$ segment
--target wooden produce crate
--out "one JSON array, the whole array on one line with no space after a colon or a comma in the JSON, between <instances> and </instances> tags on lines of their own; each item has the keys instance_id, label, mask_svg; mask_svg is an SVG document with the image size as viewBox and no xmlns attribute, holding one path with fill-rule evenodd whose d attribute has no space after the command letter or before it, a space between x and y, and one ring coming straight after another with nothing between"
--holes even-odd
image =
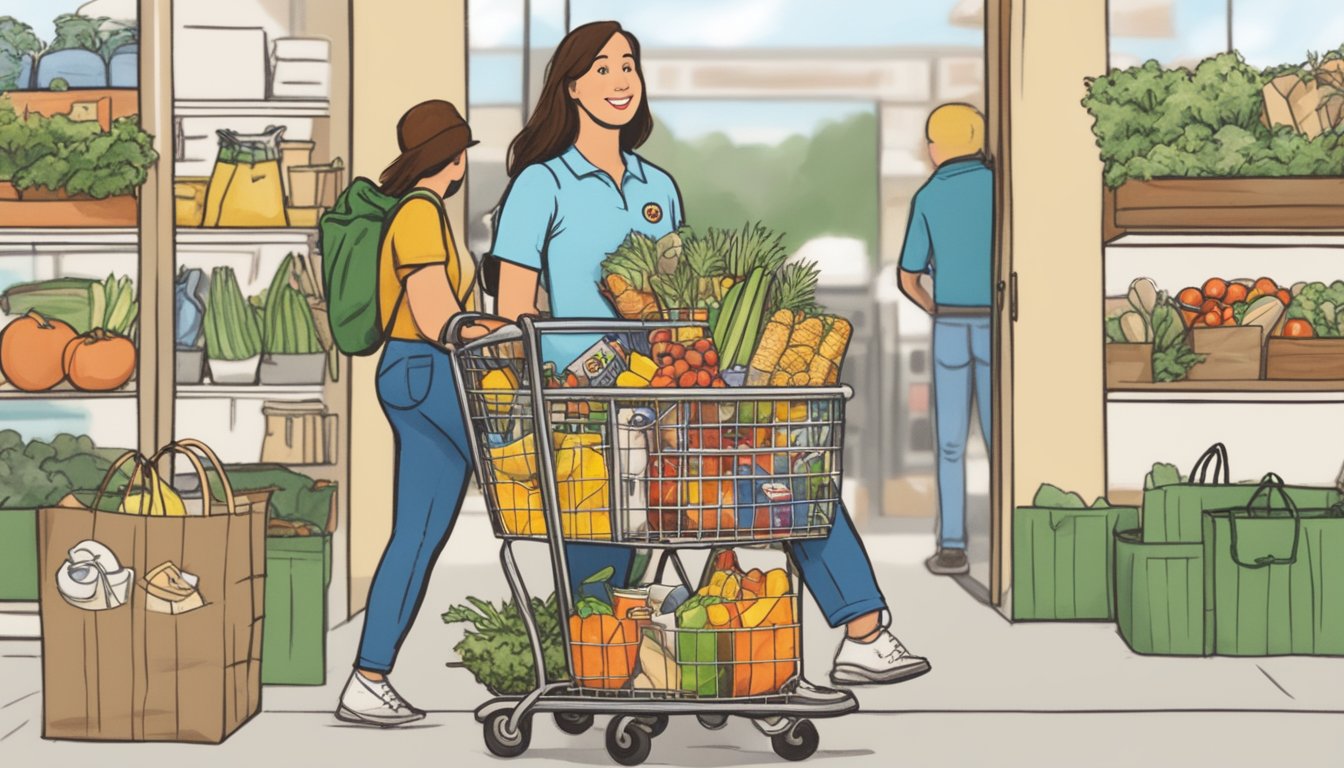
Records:
<instances>
[{"instance_id":1,"label":"wooden produce crate","mask_svg":"<svg viewBox=\"0 0 1344 768\"><path fill-rule=\"evenodd\" d=\"M1266 380L1344 380L1344 339L1328 338L1290 338L1277 337L1268 339L1265 355Z\"/></svg>"},{"instance_id":2,"label":"wooden produce crate","mask_svg":"<svg viewBox=\"0 0 1344 768\"><path fill-rule=\"evenodd\" d=\"M1153 383L1152 357L1153 353L1153 343L1125 343L1109 342L1104 344L1105 354L1105 378L1107 388L1117 388L1135 384Z\"/></svg>"},{"instance_id":3,"label":"wooden produce crate","mask_svg":"<svg viewBox=\"0 0 1344 768\"><path fill-rule=\"evenodd\" d=\"M1107 189L1105 194L1104 235L1108 241L1126 233L1191 231L1212 232L1239 231L1299 231L1344 230L1344 178L1326 177L1291 177L1287 178L1164 178L1147 181L1128 181L1115 190Z\"/></svg>"},{"instance_id":4,"label":"wooden produce crate","mask_svg":"<svg viewBox=\"0 0 1344 768\"><path fill-rule=\"evenodd\" d=\"M1205 360L1189 369L1188 379L1192 381L1256 380L1262 377L1263 331L1259 326L1226 326L1228 327L1195 328L1190 331L1192 348L1195 353L1205 356Z\"/></svg>"}]
</instances>

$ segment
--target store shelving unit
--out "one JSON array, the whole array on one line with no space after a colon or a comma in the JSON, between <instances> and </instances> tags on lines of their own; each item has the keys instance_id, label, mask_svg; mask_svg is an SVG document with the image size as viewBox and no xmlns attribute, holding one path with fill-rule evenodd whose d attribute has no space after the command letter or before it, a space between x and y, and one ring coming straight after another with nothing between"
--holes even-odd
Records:
<instances>
[{"instance_id":1,"label":"store shelving unit","mask_svg":"<svg viewBox=\"0 0 1344 768\"><path fill-rule=\"evenodd\" d=\"M1332 485L1339 470L1339 456L1319 450L1318 441L1279 439L1288 433L1330 434L1344 425L1344 380L1244 380L1131 384L1106 390L1108 487L1119 494L1135 490L1153 461L1173 462L1184 471L1212 442L1224 442L1231 454L1234 479L1251 479L1273 469L1291 482ZM1148 277L1169 294L1216 276L1226 279L1267 276L1284 285L1305 281L1344 279L1344 232L1327 228L1239 231L1202 231L1165 219L1145 225L1138 234L1119 234L1104 244L1104 296L1124 296L1133 278ZM1247 221L1271 218L1262 212Z\"/></svg>"},{"instance_id":2,"label":"store shelving unit","mask_svg":"<svg viewBox=\"0 0 1344 768\"><path fill-rule=\"evenodd\" d=\"M213 146L214 131L225 127L249 134L271 124L288 126L284 138L314 141L313 164L350 158L349 82L337 69L350 39L347 18L342 14L313 12L254 19L256 25L266 27L268 39L287 36L327 38L332 48L332 79L328 99L205 99L176 89L171 104L171 123L177 139L169 144L172 170L177 177L209 177L215 157L203 147ZM319 402L338 420L337 445L329 446L337 460L324 464L288 465L309 478L338 482L338 517L329 601L332 624L347 618L347 548L343 542L349 531L349 484L350 363L343 355L339 360L335 382L328 374L323 384L299 386L235 385L197 384L175 384L164 405L171 411L173 435L198 437L216 448L225 462L259 460L266 427L262 409L266 403ZM309 227L256 228L175 227L172 237L174 254L161 260L171 275L180 267L200 268L208 274L213 266L233 266L245 297L255 295L267 286L283 258L292 252L303 255L319 280L321 267L317 229ZM184 25L208 23L211 11L184 0L152 0L156 6L171 11L174 34ZM179 49L171 57L188 66L200 66ZM255 23L241 16L229 20L243 27ZM294 6L304 6L304 0L290 0ZM171 199L165 215L173 217Z\"/></svg>"}]
</instances>

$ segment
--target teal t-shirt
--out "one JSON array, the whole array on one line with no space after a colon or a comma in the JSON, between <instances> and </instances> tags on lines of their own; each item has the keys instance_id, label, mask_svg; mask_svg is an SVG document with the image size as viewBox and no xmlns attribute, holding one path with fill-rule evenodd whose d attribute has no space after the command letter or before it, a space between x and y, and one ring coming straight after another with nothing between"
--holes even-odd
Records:
<instances>
[{"instance_id":1,"label":"teal t-shirt","mask_svg":"<svg viewBox=\"0 0 1344 768\"><path fill-rule=\"evenodd\" d=\"M609 175L593 165L573 146L560 156L525 167L512 181L505 194L491 251L498 259L539 271L550 298L553 318L616 318L616 312L599 292L600 264L634 230L656 239L682 226L685 215L679 193L671 175L633 153L624 153L626 170L619 190ZM567 335L560 338L549 336L543 340L542 356L562 369L601 337L590 335Z\"/></svg>"},{"instance_id":2,"label":"teal t-shirt","mask_svg":"<svg viewBox=\"0 0 1344 768\"><path fill-rule=\"evenodd\" d=\"M937 305L964 307L991 307L993 255L993 172L979 156L945 162L915 195L900 262L900 269L912 272L929 272L933 275L934 300Z\"/></svg>"}]
</instances>

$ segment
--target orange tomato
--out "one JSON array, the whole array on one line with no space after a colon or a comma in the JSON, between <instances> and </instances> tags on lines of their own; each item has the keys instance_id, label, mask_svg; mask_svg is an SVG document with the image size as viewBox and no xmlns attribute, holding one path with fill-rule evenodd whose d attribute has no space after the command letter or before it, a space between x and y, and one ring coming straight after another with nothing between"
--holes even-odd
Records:
<instances>
[{"instance_id":1,"label":"orange tomato","mask_svg":"<svg viewBox=\"0 0 1344 768\"><path fill-rule=\"evenodd\" d=\"M1221 303L1214 299L1207 299L1202 304L1200 310L1203 313L1216 312L1221 312Z\"/></svg>"},{"instance_id":2,"label":"orange tomato","mask_svg":"<svg viewBox=\"0 0 1344 768\"><path fill-rule=\"evenodd\" d=\"M1284 327L1282 335L1286 337L1299 338L1309 338L1314 336L1314 329L1308 321L1301 319L1292 319L1287 321Z\"/></svg>"},{"instance_id":3,"label":"orange tomato","mask_svg":"<svg viewBox=\"0 0 1344 768\"><path fill-rule=\"evenodd\" d=\"M1197 323L1201 316L1196 312L1188 310L1182 310L1181 312L1185 325L1188 327Z\"/></svg>"},{"instance_id":4,"label":"orange tomato","mask_svg":"<svg viewBox=\"0 0 1344 768\"><path fill-rule=\"evenodd\" d=\"M1225 303L1232 304L1239 302L1245 301L1249 292L1246 286L1239 283L1229 283L1226 288L1226 292L1222 299Z\"/></svg>"},{"instance_id":5,"label":"orange tomato","mask_svg":"<svg viewBox=\"0 0 1344 768\"><path fill-rule=\"evenodd\" d=\"M1233 324L1234 316L1233 308L1229 306L1224 306L1222 310L1222 320L1224 325L1229 325Z\"/></svg>"},{"instance_id":6,"label":"orange tomato","mask_svg":"<svg viewBox=\"0 0 1344 768\"><path fill-rule=\"evenodd\" d=\"M1225 295L1227 291L1228 285L1224 280L1217 278L1211 278L1205 282L1202 288L1203 295L1209 298L1216 299L1222 299Z\"/></svg>"},{"instance_id":7,"label":"orange tomato","mask_svg":"<svg viewBox=\"0 0 1344 768\"><path fill-rule=\"evenodd\" d=\"M1221 314L1216 310L1207 312L1202 316L1205 324L1211 327L1217 327L1223 325Z\"/></svg>"},{"instance_id":8,"label":"orange tomato","mask_svg":"<svg viewBox=\"0 0 1344 768\"><path fill-rule=\"evenodd\" d=\"M1182 290L1178 295L1178 301L1183 304L1194 307L1200 306L1204 301L1204 297L1202 293L1199 289L1193 287L1189 287Z\"/></svg>"},{"instance_id":9,"label":"orange tomato","mask_svg":"<svg viewBox=\"0 0 1344 768\"><path fill-rule=\"evenodd\" d=\"M1277 285L1271 278L1263 277L1256 280L1253 290L1257 291L1262 295L1276 294L1279 289Z\"/></svg>"},{"instance_id":10,"label":"orange tomato","mask_svg":"<svg viewBox=\"0 0 1344 768\"><path fill-rule=\"evenodd\" d=\"M1292 295L1287 289L1280 289L1276 294L1280 301L1286 306L1291 303Z\"/></svg>"}]
</instances>

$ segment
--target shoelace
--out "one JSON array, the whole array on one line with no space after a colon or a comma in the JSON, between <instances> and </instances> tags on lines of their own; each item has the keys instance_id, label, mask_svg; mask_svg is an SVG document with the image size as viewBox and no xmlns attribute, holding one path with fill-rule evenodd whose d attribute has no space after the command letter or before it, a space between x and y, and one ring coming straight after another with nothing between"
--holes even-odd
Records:
<instances>
[{"instance_id":1,"label":"shoelace","mask_svg":"<svg viewBox=\"0 0 1344 768\"><path fill-rule=\"evenodd\" d=\"M893 662L904 656L908 653L901 642L893 635L888 632L884 632L878 642L883 642L886 647L885 649L879 649L879 654L884 661Z\"/></svg>"},{"instance_id":2,"label":"shoelace","mask_svg":"<svg viewBox=\"0 0 1344 768\"><path fill-rule=\"evenodd\" d=\"M373 684L381 701L395 711L399 712L403 707L404 702L399 697L393 688L385 681L381 681Z\"/></svg>"}]
</instances>

